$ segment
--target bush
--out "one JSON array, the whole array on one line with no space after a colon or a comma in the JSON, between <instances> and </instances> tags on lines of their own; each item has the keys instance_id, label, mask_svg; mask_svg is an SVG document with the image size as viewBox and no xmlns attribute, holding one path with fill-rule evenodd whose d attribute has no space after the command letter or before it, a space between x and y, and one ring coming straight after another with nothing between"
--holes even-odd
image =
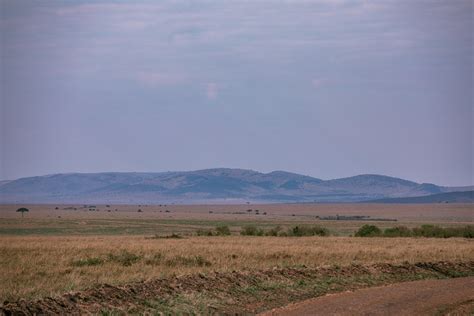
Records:
<instances>
[{"instance_id":1,"label":"bush","mask_svg":"<svg viewBox=\"0 0 474 316\"><path fill-rule=\"evenodd\" d=\"M328 230L324 228L317 226L296 226L294 227L289 229L287 233L288 236L294 236L298 237L305 236L325 236L329 235Z\"/></svg>"},{"instance_id":2,"label":"bush","mask_svg":"<svg viewBox=\"0 0 474 316\"><path fill-rule=\"evenodd\" d=\"M408 228L404 226L400 226L396 227L390 228L385 229L383 236L386 237L408 237L412 236L412 231Z\"/></svg>"},{"instance_id":3,"label":"bush","mask_svg":"<svg viewBox=\"0 0 474 316\"><path fill-rule=\"evenodd\" d=\"M446 238L455 237L474 238L474 226L470 225L463 227L453 227L443 228L436 225L423 225L420 227L413 229L413 236L425 237Z\"/></svg>"},{"instance_id":4,"label":"bush","mask_svg":"<svg viewBox=\"0 0 474 316\"><path fill-rule=\"evenodd\" d=\"M154 234L156 235L150 238L152 239L180 239L184 238L184 237L178 234L174 233L170 234L172 235L162 235Z\"/></svg>"},{"instance_id":5,"label":"bush","mask_svg":"<svg viewBox=\"0 0 474 316\"><path fill-rule=\"evenodd\" d=\"M264 231L263 230L252 225L247 225L249 226L244 226L240 234L242 235L249 236L262 236L264 235Z\"/></svg>"},{"instance_id":6,"label":"bush","mask_svg":"<svg viewBox=\"0 0 474 316\"><path fill-rule=\"evenodd\" d=\"M231 233L229 227L224 225L220 225L215 227L215 230L207 229L198 229L196 232L197 236L227 236L231 235Z\"/></svg>"},{"instance_id":7,"label":"bush","mask_svg":"<svg viewBox=\"0 0 474 316\"><path fill-rule=\"evenodd\" d=\"M372 237L376 236L393 237L410 237L412 236L417 237L440 238L460 237L467 238L474 238L474 225L468 225L464 227L451 227L445 228L435 225L424 225L410 229L404 226L401 226L384 229L383 235L378 227L371 225L364 225L356 232L355 236L360 237Z\"/></svg>"},{"instance_id":8,"label":"bush","mask_svg":"<svg viewBox=\"0 0 474 316\"><path fill-rule=\"evenodd\" d=\"M474 238L474 225L468 225L470 226L465 226L463 230L462 229L463 235L462 237L467 238Z\"/></svg>"},{"instance_id":9,"label":"bush","mask_svg":"<svg viewBox=\"0 0 474 316\"><path fill-rule=\"evenodd\" d=\"M436 237L441 238L447 237L445 234L444 229L438 226L434 225L422 225L421 227L413 228L413 234L414 236L427 237Z\"/></svg>"},{"instance_id":10,"label":"bush","mask_svg":"<svg viewBox=\"0 0 474 316\"><path fill-rule=\"evenodd\" d=\"M266 232L265 233L266 236L279 236L280 232L281 234L282 228L281 226L275 226L277 227L273 228Z\"/></svg>"},{"instance_id":11,"label":"bush","mask_svg":"<svg viewBox=\"0 0 474 316\"><path fill-rule=\"evenodd\" d=\"M207 229L198 229L196 232L197 236L212 236L214 235L212 231L213 230Z\"/></svg>"},{"instance_id":12,"label":"bush","mask_svg":"<svg viewBox=\"0 0 474 316\"><path fill-rule=\"evenodd\" d=\"M295 237L308 236L328 236L330 232L326 229L318 226L307 226L305 225L301 226L297 226L290 228L284 232L281 226L277 226L264 232L264 230L252 225L242 227L244 228L241 231L241 235L250 236L277 236L284 237L291 236Z\"/></svg>"},{"instance_id":13,"label":"bush","mask_svg":"<svg viewBox=\"0 0 474 316\"><path fill-rule=\"evenodd\" d=\"M220 225L222 226L217 226L215 230L216 230L216 235L221 236L226 236L231 235L231 233L229 227L224 225Z\"/></svg>"},{"instance_id":14,"label":"bush","mask_svg":"<svg viewBox=\"0 0 474 316\"><path fill-rule=\"evenodd\" d=\"M359 229L355 234L356 237L374 237L379 236L383 233L382 232L377 226L373 225L365 225L360 228Z\"/></svg>"}]
</instances>

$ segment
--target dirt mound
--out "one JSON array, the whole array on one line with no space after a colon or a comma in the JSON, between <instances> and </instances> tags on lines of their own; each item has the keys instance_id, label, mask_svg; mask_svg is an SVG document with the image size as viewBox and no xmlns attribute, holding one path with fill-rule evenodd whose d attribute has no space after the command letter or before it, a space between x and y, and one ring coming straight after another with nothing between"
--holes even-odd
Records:
<instances>
[{"instance_id":1,"label":"dirt mound","mask_svg":"<svg viewBox=\"0 0 474 316\"><path fill-rule=\"evenodd\" d=\"M159 310L158 306L150 306L150 301L162 301L175 297L194 293L205 294L223 302L218 308L224 312L255 312L287 303L284 299L299 299L323 294L327 291L343 290L338 285L361 287L368 286L375 283L364 283L366 279L391 283L412 279L425 278L454 277L474 274L474 261L468 262L429 262L412 264L408 263L398 264L376 264L367 266L355 265L341 267L297 268L277 268L268 270L237 272L216 272L205 275L201 274L131 283L121 286L115 286L104 284L84 291L69 293L56 297L49 297L34 301L20 300L16 302L5 302L0 308L0 314L7 315L62 314L74 315L113 310L125 313L130 312L146 312ZM330 281L337 285L320 292L308 292L303 285L307 283L316 284L323 281L327 283ZM268 304L256 305L255 295L248 290L263 291L268 295L260 300L268 300ZM283 284L279 289L277 294L271 292L271 287L263 285L270 284ZM348 284L346 279L359 278L356 285ZM240 310L235 310L235 306L231 308L237 300L242 306ZM216 308L208 305L209 310ZM284 287L285 283L292 285ZM302 285L296 288L294 284Z\"/></svg>"}]
</instances>

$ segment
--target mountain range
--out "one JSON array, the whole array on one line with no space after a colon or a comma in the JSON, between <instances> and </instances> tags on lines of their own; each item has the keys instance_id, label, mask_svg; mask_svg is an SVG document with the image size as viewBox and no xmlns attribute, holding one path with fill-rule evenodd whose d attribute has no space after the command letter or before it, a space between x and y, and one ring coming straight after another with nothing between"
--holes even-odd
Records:
<instances>
[{"instance_id":1,"label":"mountain range","mask_svg":"<svg viewBox=\"0 0 474 316\"><path fill-rule=\"evenodd\" d=\"M15 180L0 182L0 203L85 203L108 204L114 203L135 204L182 203L190 204L197 203L217 203L276 202L355 202L391 198L402 198L431 195L456 191L470 191L474 187L446 187L428 183L420 183L382 175L368 174L330 180L326 180L284 171L274 171L267 174L251 170L220 168L193 171L148 173L126 172L76 173L58 174L23 178Z\"/></svg>"}]
</instances>

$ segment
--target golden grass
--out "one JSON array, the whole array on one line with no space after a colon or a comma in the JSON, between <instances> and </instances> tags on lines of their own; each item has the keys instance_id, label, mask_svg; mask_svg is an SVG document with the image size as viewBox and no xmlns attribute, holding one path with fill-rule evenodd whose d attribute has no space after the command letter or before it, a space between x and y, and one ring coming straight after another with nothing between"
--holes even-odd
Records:
<instances>
[{"instance_id":1,"label":"golden grass","mask_svg":"<svg viewBox=\"0 0 474 316\"><path fill-rule=\"evenodd\" d=\"M194 237L182 239L148 239L143 236L97 236L63 237L59 236L43 237L0 237L0 300L14 300L22 297L31 299L86 288L98 283L118 284L178 274L178 275L202 272L262 269L278 266L293 266L304 265L310 267L325 265L345 265L355 263L438 261L474 260L474 252L473 241L462 239L388 238L312 237L295 238L230 236L226 237ZM116 258L124 253L132 259L129 266ZM81 266L77 263L93 258L100 264Z\"/></svg>"}]
</instances>

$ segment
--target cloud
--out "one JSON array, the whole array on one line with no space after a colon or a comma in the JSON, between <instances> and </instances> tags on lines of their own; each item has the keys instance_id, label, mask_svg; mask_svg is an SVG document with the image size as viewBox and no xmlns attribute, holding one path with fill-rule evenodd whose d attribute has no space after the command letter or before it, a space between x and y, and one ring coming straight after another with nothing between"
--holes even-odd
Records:
<instances>
[{"instance_id":1,"label":"cloud","mask_svg":"<svg viewBox=\"0 0 474 316\"><path fill-rule=\"evenodd\" d=\"M207 82L206 89L206 95L209 100L213 100L217 98L218 94L218 87L216 83L212 82L208 83Z\"/></svg>"}]
</instances>

